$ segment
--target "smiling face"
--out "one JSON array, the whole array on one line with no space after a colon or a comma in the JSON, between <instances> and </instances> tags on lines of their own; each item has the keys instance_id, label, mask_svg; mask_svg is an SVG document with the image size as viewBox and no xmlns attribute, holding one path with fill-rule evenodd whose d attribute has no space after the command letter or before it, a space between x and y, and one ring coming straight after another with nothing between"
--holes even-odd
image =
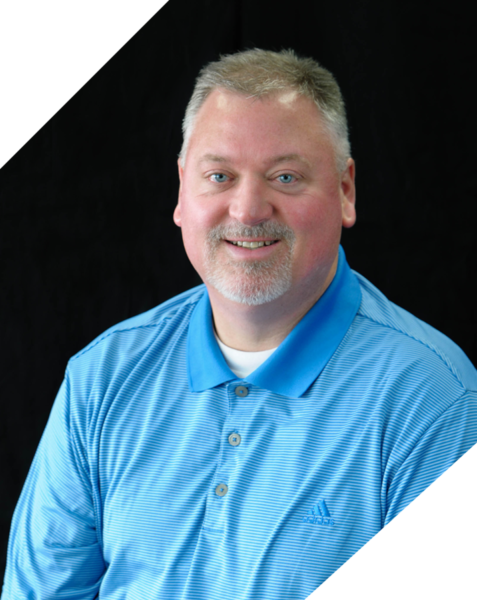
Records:
<instances>
[{"instance_id":1,"label":"smiling face","mask_svg":"<svg viewBox=\"0 0 477 600\"><path fill-rule=\"evenodd\" d=\"M316 105L309 99L290 91L255 99L218 89L209 96L199 111L190 140L184 165L179 164L180 187L178 204L174 213L174 222L181 227L186 251L191 262L208 287L211 298L218 293L232 301L253 305L262 304L290 294L317 299L330 282L334 274L342 226L351 227L355 221L354 198L354 163L350 158L343 174L337 171L334 147Z\"/></svg>"}]
</instances>

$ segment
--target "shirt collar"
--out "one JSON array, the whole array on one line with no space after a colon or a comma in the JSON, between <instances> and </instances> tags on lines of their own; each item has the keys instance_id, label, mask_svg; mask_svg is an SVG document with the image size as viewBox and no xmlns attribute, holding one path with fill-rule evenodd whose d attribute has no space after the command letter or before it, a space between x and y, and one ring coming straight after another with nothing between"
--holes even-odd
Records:
<instances>
[{"instance_id":1,"label":"shirt collar","mask_svg":"<svg viewBox=\"0 0 477 600\"><path fill-rule=\"evenodd\" d=\"M337 271L332 282L321 297L299 322L271 356L257 369L245 379L249 383L282 395L298 397L304 393L323 370L348 330L358 310L361 300L361 293L358 280L349 267L343 250L340 245ZM192 391L199 392L237 378L227 365L214 336L213 329L212 312L207 290L192 312L189 326L187 346L187 359L189 384Z\"/></svg>"}]
</instances>

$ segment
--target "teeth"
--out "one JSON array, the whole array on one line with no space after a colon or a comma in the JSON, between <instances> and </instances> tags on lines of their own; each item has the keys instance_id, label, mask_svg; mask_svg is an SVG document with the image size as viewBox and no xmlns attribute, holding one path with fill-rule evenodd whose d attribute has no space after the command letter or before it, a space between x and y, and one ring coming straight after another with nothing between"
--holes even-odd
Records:
<instances>
[{"instance_id":1,"label":"teeth","mask_svg":"<svg viewBox=\"0 0 477 600\"><path fill-rule=\"evenodd\" d=\"M268 246L275 242L271 241L262 241L256 242L240 241L234 242L236 241L232 241L231 243L237 246L244 247L251 249L262 247L265 245Z\"/></svg>"}]
</instances>

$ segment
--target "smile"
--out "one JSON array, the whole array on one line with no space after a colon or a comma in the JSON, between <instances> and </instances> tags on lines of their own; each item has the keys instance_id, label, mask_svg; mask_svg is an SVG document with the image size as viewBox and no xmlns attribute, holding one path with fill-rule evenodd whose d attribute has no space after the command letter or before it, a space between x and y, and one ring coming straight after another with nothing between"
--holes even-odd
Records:
<instances>
[{"instance_id":1,"label":"smile","mask_svg":"<svg viewBox=\"0 0 477 600\"><path fill-rule=\"evenodd\" d=\"M276 243L279 240L265 241L255 241L251 242L247 241L234 241L226 240L230 243L234 245L251 249L254 249L259 248L265 246L263 245L268 246Z\"/></svg>"}]
</instances>

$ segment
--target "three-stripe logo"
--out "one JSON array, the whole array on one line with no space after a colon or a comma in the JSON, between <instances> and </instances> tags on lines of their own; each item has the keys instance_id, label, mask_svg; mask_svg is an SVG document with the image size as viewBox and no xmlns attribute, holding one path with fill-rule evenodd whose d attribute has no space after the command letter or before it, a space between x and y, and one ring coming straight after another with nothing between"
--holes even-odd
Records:
<instances>
[{"instance_id":1,"label":"three-stripe logo","mask_svg":"<svg viewBox=\"0 0 477 600\"><path fill-rule=\"evenodd\" d=\"M334 521L331 517L331 515L325 502L323 499L319 499L313 506L310 510L307 511L307 515L303 517L302 522L312 523L312 524L334 526Z\"/></svg>"}]
</instances>

